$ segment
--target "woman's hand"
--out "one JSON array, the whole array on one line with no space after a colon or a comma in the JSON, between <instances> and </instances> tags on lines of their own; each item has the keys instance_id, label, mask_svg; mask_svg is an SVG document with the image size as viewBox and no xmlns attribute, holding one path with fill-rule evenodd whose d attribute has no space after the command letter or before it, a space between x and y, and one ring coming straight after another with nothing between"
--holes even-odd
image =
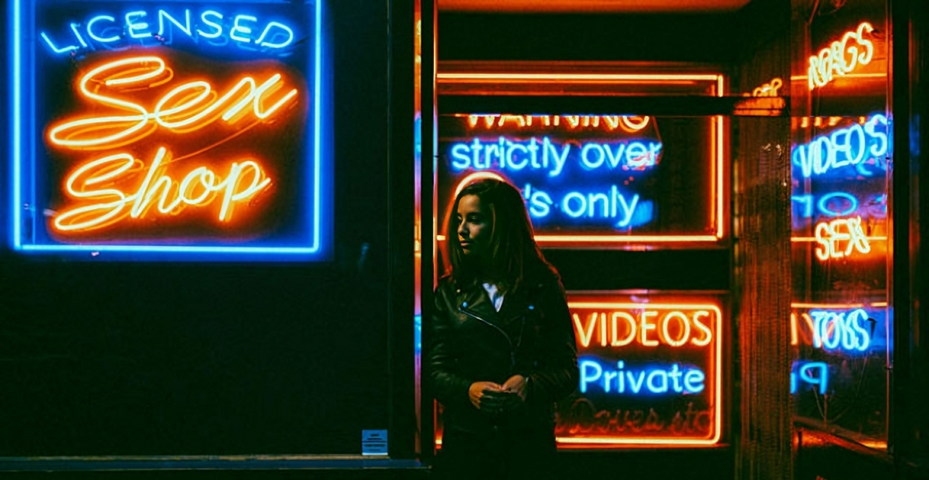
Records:
<instances>
[{"instance_id":1,"label":"woman's hand","mask_svg":"<svg viewBox=\"0 0 929 480\"><path fill-rule=\"evenodd\" d=\"M527 389L528 383L527 378L521 375L514 375L507 380L502 386L503 390L509 392L517 394L519 398L522 402L525 402L527 393Z\"/></svg>"},{"instance_id":2,"label":"woman's hand","mask_svg":"<svg viewBox=\"0 0 929 480\"><path fill-rule=\"evenodd\" d=\"M488 411L493 414L498 410L499 404L498 398L495 394L503 391L503 387L493 382L481 381L483 382L475 382L470 385L469 392L469 398L473 406L479 410Z\"/></svg>"}]
</instances>

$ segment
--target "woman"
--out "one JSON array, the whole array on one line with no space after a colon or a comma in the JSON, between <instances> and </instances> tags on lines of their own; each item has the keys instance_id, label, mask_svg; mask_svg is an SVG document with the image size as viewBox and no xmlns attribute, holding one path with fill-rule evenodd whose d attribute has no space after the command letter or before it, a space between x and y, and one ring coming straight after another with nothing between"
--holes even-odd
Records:
<instances>
[{"instance_id":1,"label":"woman","mask_svg":"<svg viewBox=\"0 0 929 480\"><path fill-rule=\"evenodd\" d=\"M531 224L520 192L509 183L488 179L469 184L457 194L447 226L448 274L441 279L436 290L429 364L431 377L438 401L443 405L444 434L436 469L448 478L547 478L551 475L555 450L554 427L554 402L574 391L578 378L575 337L562 284L556 271L544 258L533 237Z\"/></svg>"}]
</instances>

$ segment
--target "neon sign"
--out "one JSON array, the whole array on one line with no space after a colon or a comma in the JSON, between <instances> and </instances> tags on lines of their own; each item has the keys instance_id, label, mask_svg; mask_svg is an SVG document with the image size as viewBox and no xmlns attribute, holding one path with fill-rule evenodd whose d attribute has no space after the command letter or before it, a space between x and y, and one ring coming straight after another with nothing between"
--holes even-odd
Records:
<instances>
[{"instance_id":1,"label":"neon sign","mask_svg":"<svg viewBox=\"0 0 929 480\"><path fill-rule=\"evenodd\" d=\"M99 188L91 191L88 186L96 184L113 186L119 183L116 179L144 167L144 163L128 154L116 154L92 161L77 168L66 180L66 189L70 197L98 202L63 211L56 216L53 223L56 229L63 232L74 231L85 231L105 227L129 217L135 219L143 217L154 205L157 195L157 210L163 214L178 215L186 206L205 206L215 200L218 193L222 200L218 215L221 222L232 220L232 206L249 199L267 187L271 181L257 163L248 159L241 163L233 162L228 169L228 174L224 180L208 167L200 166L189 172L179 184L164 172L164 165L170 161L166 156L166 150L163 146L157 152L136 193L129 195L116 188ZM242 187L242 178L251 178L247 186Z\"/></svg>"},{"instance_id":2,"label":"neon sign","mask_svg":"<svg viewBox=\"0 0 929 480\"><path fill-rule=\"evenodd\" d=\"M814 204L817 213L821 216L834 218L848 216L858 212L861 204L856 196L848 192L834 191L816 196L812 194L798 195L792 195L791 199L795 206L794 213L801 218L812 218L814 211ZM871 218L884 219L887 214L887 194L873 194L867 196L861 212ZM795 209L799 206L800 210Z\"/></svg>"},{"instance_id":3,"label":"neon sign","mask_svg":"<svg viewBox=\"0 0 929 480\"><path fill-rule=\"evenodd\" d=\"M195 81L182 84L165 93L150 111L140 104L119 98L98 93L102 86L115 91L136 91L162 85L175 74L159 56L139 56L105 63L84 75L79 82L79 90L85 98L110 107L117 111L139 112L132 115L102 116L95 114L53 126L49 132L49 141L56 146L75 148L102 149L132 143L155 131L155 124L178 133L188 133L198 130L221 118L226 123L234 123L246 115L248 106L256 119L265 120L281 107L294 99L298 92L295 88L269 102L266 98L282 87L281 74L275 73L258 86L251 76L244 77L218 99L211 84L205 81ZM88 84L94 85L94 92L88 88Z\"/></svg>"},{"instance_id":4,"label":"neon sign","mask_svg":"<svg viewBox=\"0 0 929 480\"><path fill-rule=\"evenodd\" d=\"M522 129L529 127L536 129L543 127L557 127L563 124L570 129L584 128L603 129L608 132L618 129L631 133L639 132L648 126L651 119L647 116L631 116L609 115L598 116L564 115L518 115L502 114L500 115L468 115L468 126L474 129L482 126L486 129L492 129L512 125Z\"/></svg>"},{"instance_id":5,"label":"neon sign","mask_svg":"<svg viewBox=\"0 0 929 480\"><path fill-rule=\"evenodd\" d=\"M162 6L144 3L123 11L93 2L14 2L10 22L17 34L10 59L12 76L12 245L22 252L106 252L118 258L144 259L143 252L176 259L321 258L329 251L324 242L329 220L325 207L330 150L322 145L324 100L321 76L321 1L284 5L258 0L220 7L196 1ZM225 55L219 49L227 44L249 52L248 57ZM34 38L36 55L25 55L28 38Z\"/></svg>"},{"instance_id":6,"label":"neon sign","mask_svg":"<svg viewBox=\"0 0 929 480\"><path fill-rule=\"evenodd\" d=\"M837 76L845 76L861 66L865 66L871 62L874 52L874 46L871 40L864 37L875 29L867 22L862 22L856 30L846 32L840 40L833 41L828 47L822 49L818 54L809 57L808 78L808 85L810 90L823 87L829 83Z\"/></svg>"},{"instance_id":7,"label":"neon sign","mask_svg":"<svg viewBox=\"0 0 929 480\"><path fill-rule=\"evenodd\" d=\"M569 305L577 339L580 376L577 394L559 406L556 434L559 443L568 446L623 444L682 445L711 445L718 442L721 434L722 326L722 311L716 303L695 301L665 302L656 297L631 301L616 301L597 296L579 297L569 294Z\"/></svg>"},{"instance_id":8,"label":"neon sign","mask_svg":"<svg viewBox=\"0 0 929 480\"><path fill-rule=\"evenodd\" d=\"M821 222L816 225L815 232L817 245L815 252L818 259L824 261L851 256L855 252L866 254L871 251L870 243L862 228L860 216L851 218L838 219L828 222ZM839 242L846 242L841 250Z\"/></svg>"},{"instance_id":9,"label":"neon sign","mask_svg":"<svg viewBox=\"0 0 929 480\"><path fill-rule=\"evenodd\" d=\"M863 176L870 176L874 173L865 166L869 164L886 170L885 157L888 153L890 144L886 130L888 125L886 116L879 114L875 114L862 123L855 123L848 127L839 129L829 134L815 137L809 144L796 146L792 153L792 163L800 168L803 178L809 178L813 175L823 175L830 171L842 169L844 167L853 167L857 173Z\"/></svg>"},{"instance_id":10,"label":"neon sign","mask_svg":"<svg viewBox=\"0 0 929 480\"><path fill-rule=\"evenodd\" d=\"M522 192L535 228L537 241L543 244L563 244L597 242L637 243L646 242L717 242L723 237L723 198L715 193L723 191L722 150L715 140L722 127L716 119L689 119L691 131L686 136L698 145L681 145L672 150L672 163L668 165L668 148L659 135L660 119L646 116L596 115L531 115L483 114L440 116L440 134L439 195L443 197L477 176L504 179L516 185ZM659 186L662 182L679 184L694 201L680 202ZM705 152L710 158L709 168L683 172L680 165L702 165ZM687 227L667 225L670 218L679 218Z\"/></svg>"},{"instance_id":11,"label":"neon sign","mask_svg":"<svg viewBox=\"0 0 929 480\"><path fill-rule=\"evenodd\" d=\"M606 369L602 363L591 359L579 359L580 379L579 389L582 394L587 393L592 384L601 389L603 393L630 394L634 395L646 392L656 395L665 394L694 394L701 393L704 389L706 376L701 369L694 367L686 367L682 369L678 363L672 363L670 367L660 367L644 368L637 370L625 370L625 362L622 360L616 361L615 370Z\"/></svg>"},{"instance_id":12,"label":"neon sign","mask_svg":"<svg viewBox=\"0 0 929 480\"><path fill-rule=\"evenodd\" d=\"M525 168L545 170L550 177L560 176L571 154L573 161L588 170L607 169L640 170L653 167L658 163L662 147L661 142L624 141L611 144L590 142L582 144L579 149L573 149L573 144L559 144L551 141L549 137L543 137L540 142L535 136L525 141L512 140L502 136L495 141L484 143L477 137L470 143L456 143L451 146L452 167L457 170L474 169L478 170L495 168L501 171L519 171Z\"/></svg>"},{"instance_id":13,"label":"neon sign","mask_svg":"<svg viewBox=\"0 0 929 480\"><path fill-rule=\"evenodd\" d=\"M142 45L153 46L167 41L165 36L182 34L193 42L222 40L235 42L241 47L251 44L266 50L282 49L294 44L295 36L293 28L282 22L271 20L261 20L256 15L232 14L214 9L204 9L192 15L191 8L172 10L160 8L156 10L136 10L123 13L105 13L85 18L80 21L69 21L66 28L59 28L55 35L41 30L40 36L50 51L59 54L107 48L132 42ZM152 39L147 44L143 41L147 39Z\"/></svg>"},{"instance_id":14,"label":"neon sign","mask_svg":"<svg viewBox=\"0 0 929 480\"><path fill-rule=\"evenodd\" d=\"M827 394L829 387L829 366L825 362L813 361L800 361L793 362L790 377L790 394L797 394L801 389L800 383L802 382L804 386L817 391L820 395Z\"/></svg>"},{"instance_id":15,"label":"neon sign","mask_svg":"<svg viewBox=\"0 0 929 480\"><path fill-rule=\"evenodd\" d=\"M794 352L790 375L790 393L796 396L798 409L802 416L823 420L842 417L842 413L830 415L827 411L836 408L843 412L842 405L860 405L862 400L862 386L886 382L886 357L889 345L888 303L878 296L873 301L858 303L793 303L790 317L791 345ZM885 398L878 397L867 408L878 415Z\"/></svg>"},{"instance_id":16,"label":"neon sign","mask_svg":"<svg viewBox=\"0 0 929 480\"><path fill-rule=\"evenodd\" d=\"M752 91L751 96L756 97L777 97L780 89L783 85L783 79L776 77L769 82L757 87Z\"/></svg>"}]
</instances>

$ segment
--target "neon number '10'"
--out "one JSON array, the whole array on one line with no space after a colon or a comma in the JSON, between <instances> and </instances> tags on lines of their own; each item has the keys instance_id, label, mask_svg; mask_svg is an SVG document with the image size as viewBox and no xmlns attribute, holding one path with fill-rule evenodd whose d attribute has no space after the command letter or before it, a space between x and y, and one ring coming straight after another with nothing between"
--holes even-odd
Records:
<instances>
[{"instance_id":1,"label":"neon number '10'","mask_svg":"<svg viewBox=\"0 0 929 480\"><path fill-rule=\"evenodd\" d=\"M846 192L832 192L821 196L815 204L820 214L825 216L838 217L846 216L857 211L859 204L856 197ZM812 217L814 201L813 195L793 195L791 198L793 202L799 203L803 209L799 215L806 218Z\"/></svg>"},{"instance_id":2,"label":"neon number '10'","mask_svg":"<svg viewBox=\"0 0 929 480\"><path fill-rule=\"evenodd\" d=\"M558 126L564 123L569 129L584 128L596 128L604 126L609 132L618 128L630 133L638 132L645 128L650 122L650 116L618 116L614 115L592 116L570 115L545 115L541 116L529 115L493 114L491 115L468 115L468 124L471 129L481 126L487 129L514 125L520 128L533 127L537 128L544 127Z\"/></svg>"}]
</instances>

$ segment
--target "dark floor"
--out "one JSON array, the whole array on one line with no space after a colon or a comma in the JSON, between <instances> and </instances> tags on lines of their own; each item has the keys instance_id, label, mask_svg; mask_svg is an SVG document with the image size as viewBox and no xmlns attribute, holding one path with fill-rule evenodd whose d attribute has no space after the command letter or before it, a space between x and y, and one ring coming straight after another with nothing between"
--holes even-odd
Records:
<instances>
[{"instance_id":1,"label":"dark floor","mask_svg":"<svg viewBox=\"0 0 929 480\"><path fill-rule=\"evenodd\" d=\"M250 480L281 479L329 479L360 480L425 479L432 478L430 469L414 461L405 461L370 459L327 459L254 457L246 459L214 458L136 459L114 458L59 460L26 459L18 460L0 460L0 478L17 480L46 479L129 479L133 480L242 479ZM559 468L551 477L572 479L591 478L614 478L655 480L688 478L693 479L730 479L734 477L732 451L728 448L686 450L636 450L616 452L578 451L560 452L559 457Z\"/></svg>"}]
</instances>

